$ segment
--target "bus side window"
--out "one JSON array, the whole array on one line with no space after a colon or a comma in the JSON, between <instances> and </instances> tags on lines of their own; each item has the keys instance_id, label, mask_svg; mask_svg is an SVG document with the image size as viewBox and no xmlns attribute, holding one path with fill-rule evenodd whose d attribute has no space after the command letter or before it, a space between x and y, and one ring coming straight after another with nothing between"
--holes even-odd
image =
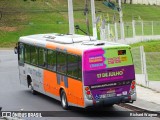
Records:
<instances>
[{"instance_id":1,"label":"bus side window","mask_svg":"<svg viewBox=\"0 0 160 120\"><path fill-rule=\"evenodd\" d=\"M38 51L38 65L41 67L46 67L46 50L43 48L39 48Z\"/></svg>"},{"instance_id":2,"label":"bus side window","mask_svg":"<svg viewBox=\"0 0 160 120\"><path fill-rule=\"evenodd\" d=\"M61 73L66 74L67 69L66 68L66 54L62 52L57 52L57 72Z\"/></svg>"},{"instance_id":3,"label":"bus side window","mask_svg":"<svg viewBox=\"0 0 160 120\"><path fill-rule=\"evenodd\" d=\"M19 63L22 64L24 63L24 45L21 43L19 43L19 49L18 56L19 54L18 60L19 58Z\"/></svg>"},{"instance_id":4,"label":"bus side window","mask_svg":"<svg viewBox=\"0 0 160 120\"><path fill-rule=\"evenodd\" d=\"M48 50L47 53L47 67L49 70L56 71L56 51L52 50Z\"/></svg>"},{"instance_id":5,"label":"bus side window","mask_svg":"<svg viewBox=\"0 0 160 120\"><path fill-rule=\"evenodd\" d=\"M26 63L30 63L30 45L26 45L25 43L25 61Z\"/></svg>"},{"instance_id":6,"label":"bus side window","mask_svg":"<svg viewBox=\"0 0 160 120\"><path fill-rule=\"evenodd\" d=\"M82 79L82 60L81 56L78 56L78 77L81 81Z\"/></svg>"},{"instance_id":7,"label":"bus side window","mask_svg":"<svg viewBox=\"0 0 160 120\"><path fill-rule=\"evenodd\" d=\"M67 63L68 61L67 66L67 75L70 76L77 78L78 78L78 57L77 56L68 54L67 59Z\"/></svg>"},{"instance_id":8,"label":"bus side window","mask_svg":"<svg viewBox=\"0 0 160 120\"><path fill-rule=\"evenodd\" d=\"M31 46L31 50L30 48L31 54L31 64L36 65L38 64L38 51L36 46Z\"/></svg>"}]
</instances>

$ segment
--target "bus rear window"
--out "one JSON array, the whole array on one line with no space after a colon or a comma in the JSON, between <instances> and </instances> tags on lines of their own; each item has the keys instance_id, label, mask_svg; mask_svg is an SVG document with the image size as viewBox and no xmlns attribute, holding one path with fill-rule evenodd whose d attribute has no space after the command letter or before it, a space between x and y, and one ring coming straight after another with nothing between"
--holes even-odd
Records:
<instances>
[{"instance_id":1,"label":"bus rear window","mask_svg":"<svg viewBox=\"0 0 160 120\"><path fill-rule=\"evenodd\" d=\"M118 50L118 55L126 55L126 50Z\"/></svg>"}]
</instances>

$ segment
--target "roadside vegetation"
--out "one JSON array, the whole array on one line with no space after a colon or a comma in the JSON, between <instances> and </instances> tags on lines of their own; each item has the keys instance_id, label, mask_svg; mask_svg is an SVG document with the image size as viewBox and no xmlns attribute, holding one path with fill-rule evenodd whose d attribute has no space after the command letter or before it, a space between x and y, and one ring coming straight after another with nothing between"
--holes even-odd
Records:
<instances>
[{"instance_id":1,"label":"roadside vegetation","mask_svg":"<svg viewBox=\"0 0 160 120\"><path fill-rule=\"evenodd\" d=\"M131 44L131 47L135 47L144 46L144 51L147 52L160 52L160 40L152 40L154 41L141 42L133 44Z\"/></svg>"},{"instance_id":2,"label":"roadside vegetation","mask_svg":"<svg viewBox=\"0 0 160 120\"><path fill-rule=\"evenodd\" d=\"M160 67L160 40L158 40L154 41L142 42L134 44L131 45L132 49L133 59L135 67L135 70L137 74L141 74L142 72L141 64L144 64L142 63L141 62L140 51L139 47L142 46L144 46L144 49L146 61L146 66L147 70L148 80L153 81L160 81L160 73L159 75Z\"/></svg>"}]
</instances>

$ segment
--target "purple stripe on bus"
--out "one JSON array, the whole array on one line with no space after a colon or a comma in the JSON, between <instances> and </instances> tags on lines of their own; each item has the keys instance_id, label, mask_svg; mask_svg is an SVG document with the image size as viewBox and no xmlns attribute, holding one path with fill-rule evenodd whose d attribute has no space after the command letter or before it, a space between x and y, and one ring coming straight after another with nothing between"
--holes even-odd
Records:
<instances>
[{"instance_id":1,"label":"purple stripe on bus","mask_svg":"<svg viewBox=\"0 0 160 120\"><path fill-rule=\"evenodd\" d=\"M85 86L89 86L91 90L91 95L92 93L93 98L97 100L103 98L118 96L127 95L129 94L130 87L132 80L136 80L135 79L134 65L129 65L131 66L124 66L112 68L108 68L100 70L96 70L86 71L83 72L84 76L84 84Z\"/></svg>"},{"instance_id":2,"label":"purple stripe on bus","mask_svg":"<svg viewBox=\"0 0 160 120\"><path fill-rule=\"evenodd\" d=\"M134 65L129 65L131 66L124 66L111 68L107 68L99 70L83 71L84 79L84 84L85 86L89 86L99 84L110 82L120 81L129 80L134 80L135 78Z\"/></svg>"}]
</instances>

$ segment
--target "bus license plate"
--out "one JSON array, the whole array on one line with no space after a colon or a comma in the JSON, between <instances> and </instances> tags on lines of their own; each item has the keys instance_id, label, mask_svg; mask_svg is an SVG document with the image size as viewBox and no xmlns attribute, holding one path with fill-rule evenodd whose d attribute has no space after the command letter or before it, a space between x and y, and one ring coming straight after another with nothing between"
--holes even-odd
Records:
<instances>
[{"instance_id":1,"label":"bus license plate","mask_svg":"<svg viewBox=\"0 0 160 120\"><path fill-rule=\"evenodd\" d=\"M114 97L115 95L115 93L109 93L111 94L106 94L106 97Z\"/></svg>"}]
</instances>

